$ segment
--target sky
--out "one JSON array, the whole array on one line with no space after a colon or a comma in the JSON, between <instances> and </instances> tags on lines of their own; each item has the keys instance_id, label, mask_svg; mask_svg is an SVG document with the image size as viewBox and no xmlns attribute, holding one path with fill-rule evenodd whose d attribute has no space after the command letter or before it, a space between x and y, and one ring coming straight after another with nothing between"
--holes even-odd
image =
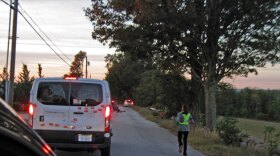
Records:
<instances>
[{"instance_id":1,"label":"sky","mask_svg":"<svg viewBox=\"0 0 280 156\"><path fill-rule=\"evenodd\" d=\"M69 60L57 49L53 47L70 65L75 55L81 50L87 52L89 62L88 73L91 78L104 79L106 71L104 57L105 55L114 53L115 49L110 49L107 45L103 45L97 41L91 38L91 34L93 27L89 20L84 16L83 8L89 7L92 0L19 0L20 5L48 36L70 60ZM16 62L15 76L16 74L16 77L21 70L23 63L27 65L31 76L38 76L37 71L38 63L42 64L43 72L44 77L59 77L69 72L69 66L64 62L43 42L29 25L24 20L21 15L18 15L18 20ZM258 69L258 75L250 74L247 78L235 77L232 79L224 79L223 81L231 83L237 88L243 88L247 87L269 89L280 89L280 65L273 66L269 65L264 68ZM6 63L9 14L9 8L7 5L0 1L0 68L1 72ZM22 13L27 17L28 17L24 12ZM3 0L8 2L11 0Z\"/></svg>"},{"instance_id":2,"label":"sky","mask_svg":"<svg viewBox=\"0 0 280 156\"><path fill-rule=\"evenodd\" d=\"M56 47L52 47L70 64L74 59L74 55L78 53L81 50L87 52L88 58L90 65L88 68L88 73L92 78L103 79L104 75L107 71L105 67L104 56L114 53L115 49L109 49L108 46L104 46L91 38L92 25L84 14L83 9L90 6L91 0L19 0L20 5L32 18L57 46L69 59L67 59ZM23 18L21 15L18 15L18 30L17 37L18 35L16 57L16 68L15 75L17 75L21 70L23 63L27 65L31 75L38 76L37 72L38 62L42 65L44 75L48 77L53 77L62 76L69 72L69 66L56 55L39 37ZM0 60L0 67L1 73L6 62L8 33L9 11L9 7L0 1ZM29 17L24 12L25 17ZM9 0L4 1L9 2Z\"/></svg>"}]
</instances>

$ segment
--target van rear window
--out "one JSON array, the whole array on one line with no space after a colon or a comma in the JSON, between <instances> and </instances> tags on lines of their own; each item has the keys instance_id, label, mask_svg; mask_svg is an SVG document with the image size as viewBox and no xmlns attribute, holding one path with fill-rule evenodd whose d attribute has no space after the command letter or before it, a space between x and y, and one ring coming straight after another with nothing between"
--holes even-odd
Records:
<instances>
[{"instance_id":1,"label":"van rear window","mask_svg":"<svg viewBox=\"0 0 280 156\"><path fill-rule=\"evenodd\" d=\"M100 84L84 83L80 83L72 82L74 83L64 82L41 82L39 85L37 94L37 98L42 104L51 105L61 105L82 106L95 106L101 103L102 103L103 96L102 91L102 87Z\"/></svg>"},{"instance_id":2,"label":"van rear window","mask_svg":"<svg viewBox=\"0 0 280 156\"><path fill-rule=\"evenodd\" d=\"M102 103L103 96L102 91L102 87L100 84L82 83L71 83L71 89L70 102L71 106L86 106L84 105L91 106L95 106L101 103Z\"/></svg>"}]
</instances>

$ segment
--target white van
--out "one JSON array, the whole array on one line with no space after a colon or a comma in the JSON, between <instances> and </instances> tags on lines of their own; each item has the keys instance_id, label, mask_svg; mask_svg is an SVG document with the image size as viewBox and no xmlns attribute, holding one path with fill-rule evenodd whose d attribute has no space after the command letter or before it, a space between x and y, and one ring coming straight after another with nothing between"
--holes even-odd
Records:
<instances>
[{"instance_id":1,"label":"white van","mask_svg":"<svg viewBox=\"0 0 280 156\"><path fill-rule=\"evenodd\" d=\"M77 77L67 77L65 78L39 78L34 81L30 94L30 100L29 113L31 117L29 122L35 131L39 133L44 140L54 149L75 150L86 150L91 152L99 148L102 156L110 156L111 132L111 100L109 86L107 81L102 80L75 78Z\"/></svg>"}]
</instances>

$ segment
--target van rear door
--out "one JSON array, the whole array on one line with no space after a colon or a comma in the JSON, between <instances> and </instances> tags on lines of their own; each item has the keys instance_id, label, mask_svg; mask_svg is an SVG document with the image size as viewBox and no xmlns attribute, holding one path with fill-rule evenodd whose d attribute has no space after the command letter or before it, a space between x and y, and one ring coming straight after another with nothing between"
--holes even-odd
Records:
<instances>
[{"instance_id":1,"label":"van rear door","mask_svg":"<svg viewBox=\"0 0 280 156\"><path fill-rule=\"evenodd\" d=\"M58 82L44 81L39 83L37 91L37 97L35 101L36 106L36 110L34 113L34 123L33 127L48 143L57 142L68 142L69 116L69 89L70 85L66 82Z\"/></svg>"},{"instance_id":2,"label":"van rear door","mask_svg":"<svg viewBox=\"0 0 280 156\"><path fill-rule=\"evenodd\" d=\"M105 120L104 116L105 102L104 91L102 83L87 81L72 81L70 85L70 99L69 122L69 127L71 128L70 133L70 139L72 139L73 143L79 142L94 143L102 143L102 138L104 134Z\"/></svg>"}]
</instances>

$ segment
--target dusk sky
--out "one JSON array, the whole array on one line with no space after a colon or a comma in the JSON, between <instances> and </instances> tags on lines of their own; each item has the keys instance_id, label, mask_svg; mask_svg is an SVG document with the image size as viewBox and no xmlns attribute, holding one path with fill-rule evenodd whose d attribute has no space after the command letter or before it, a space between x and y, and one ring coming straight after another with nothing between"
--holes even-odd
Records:
<instances>
[{"instance_id":1,"label":"dusk sky","mask_svg":"<svg viewBox=\"0 0 280 156\"><path fill-rule=\"evenodd\" d=\"M52 40L67 57L74 61L74 55L78 53L81 50L87 52L90 65L87 71L92 78L103 79L107 70L105 66L104 58L108 53L112 54L115 50L101 44L91 38L92 26L89 20L84 15L83 8L90 6L92 0L19 0L19 2L22 7L33 19L39 26ZM40 63L43 68L43 75L46 77L59 77L69 72L69 66L58 57L38 36L34 31L24 20L21 15L18 15L18 33L16 63L16 77L21 70L22 63L27 64L29 70L32 76L37 76L37 64ZM252 87L268 89L280 89L280 64L273 67L269 65L265 68L259 69L259 74L256 76L252 74L245 78L236 77L232 80L226 79L225 81L233 84L237 88ZM0 68L1 72L5 65L6 59L8 28L9 7L7 5L0 1ZM60 51L53 47L70 65L71 63ZM4 1L8 2L11 0L6 0ZM23 14L28 17L24 12Z\"/></svg>"}]
</instances>

